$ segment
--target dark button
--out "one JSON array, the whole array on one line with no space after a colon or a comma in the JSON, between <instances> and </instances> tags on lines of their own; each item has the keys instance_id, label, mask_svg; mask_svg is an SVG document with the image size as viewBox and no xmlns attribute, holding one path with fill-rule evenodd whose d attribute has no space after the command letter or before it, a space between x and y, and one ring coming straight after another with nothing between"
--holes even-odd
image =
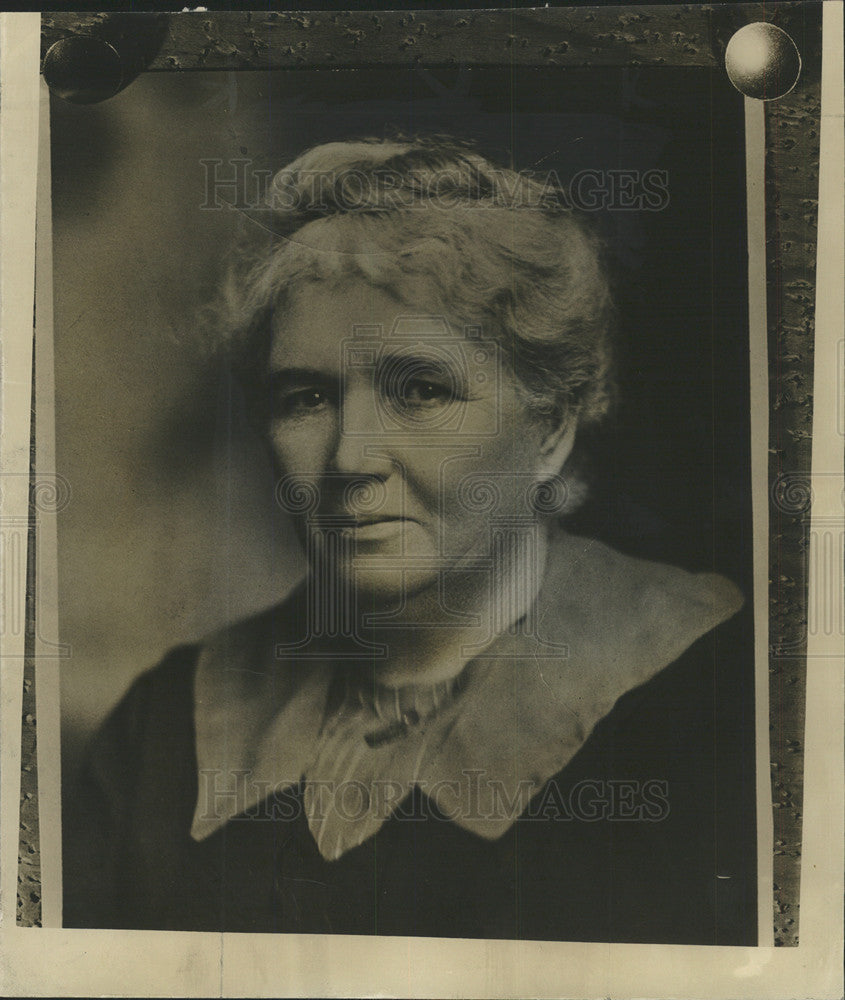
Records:
<instances>
[{"instance_id":1,"label":"dark button","mask_svg":"<svg viewBox=\"0 0 845 1000\"><path fill-rule=\"evenodd\" d=\"M414 709L406 710L402 715L402 722L407 726L414 726L418 724L420 720L419 712Z\"/></svg>"}]
</instances>

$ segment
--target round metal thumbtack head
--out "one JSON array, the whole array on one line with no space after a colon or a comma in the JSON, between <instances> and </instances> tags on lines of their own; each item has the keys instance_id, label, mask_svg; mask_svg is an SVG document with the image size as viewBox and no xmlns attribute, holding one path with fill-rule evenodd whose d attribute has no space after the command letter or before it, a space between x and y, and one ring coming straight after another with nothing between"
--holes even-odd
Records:
<instances>
[{"instance_id":1,"label":"round metal thumbtack head","mask_svg":"<svg viewBox=\"0 0 845 1000\"><path fill-rule=\"evenodd\" d=\"M122 58L116 49L108 42L101 38L84 35L76 35L59 40L50 47L44 57L43 76L52 93L63 99L74 103L87 104L99 102L115 95L121 90L124 80L124 70Z\"/></svg>"},{"instance_id":2,"label":"round metal thumbtack head","mask_svg":"<svg viewBox=\"0 0 845 1000\"><path fill-rule=\"evenodd\" d=\"M766 101L783 97L795 87L801 72L801 60L798 50L790 36L780 28L768 22L756 22L744 26L731 37L725 52L725 66L729 79L736 89L749 98Z\"/></svg>"}]
</instances>

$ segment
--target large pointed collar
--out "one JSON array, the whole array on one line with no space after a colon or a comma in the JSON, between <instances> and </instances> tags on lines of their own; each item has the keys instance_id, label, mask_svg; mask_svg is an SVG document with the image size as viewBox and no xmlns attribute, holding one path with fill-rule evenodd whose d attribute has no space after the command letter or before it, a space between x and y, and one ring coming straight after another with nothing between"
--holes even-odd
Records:
<instances>
[{"instance_id":1,"label":"large pointed collar","mask_svg":"<svg viewBox=\"0 0 845 1000\"><path fill-rule=\"evenodd\" d=\"M560 533L551 546L545 577L528 630L500 637L466 667L464 690L448 707L404 737L374 746L365 738L377 724L365 705L326 706L336 666L307 656L307 623L302 589L276 609L218 632L201 646L195 678L195 719L199 792L191 834L199 841L266 800L269 794L306 780L305 803L311 829L323 857L334 858L372 836L415 784L454 822L490 840L503 834L546 781L566 765L622 695L652 678L707 632L737 612L744 599L726 578L627 557L599 542Z\"/></svg>"}]
</instances>

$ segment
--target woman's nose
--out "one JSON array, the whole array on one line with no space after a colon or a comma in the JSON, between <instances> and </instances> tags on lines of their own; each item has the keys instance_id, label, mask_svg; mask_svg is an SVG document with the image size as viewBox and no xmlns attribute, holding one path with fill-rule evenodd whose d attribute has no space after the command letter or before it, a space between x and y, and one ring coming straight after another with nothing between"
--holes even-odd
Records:
<instances>
[{"instance_id":1,"label":"woman's nose","mask_svg":"<svg viewBox=\"0 0 845 1000\"><path fill-rule=\"evenodd\" d=\"M346 392L341 401L341 411L332 464L335 470L342 473L387 476L393 467L390 459L384 454L386 441L375 388L364 385Z\"/></svg>"}]
</instances>

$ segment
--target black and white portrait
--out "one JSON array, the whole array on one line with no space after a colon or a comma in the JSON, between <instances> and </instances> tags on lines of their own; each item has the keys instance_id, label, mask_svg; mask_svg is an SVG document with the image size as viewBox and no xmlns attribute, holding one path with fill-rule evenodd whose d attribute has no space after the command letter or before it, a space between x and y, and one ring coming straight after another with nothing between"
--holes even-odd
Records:
<instances>
[{"instance_id":1,"label":"black and white portrait","mask_svg":"<svg viewBox=\"0 0 845 1000\"><path fill-rule=\"evenodd\" d=\"M138 218L142 241L176 242L181 260L168 296L183 298L192 280L204 288L174 349L150 326L108 330L108 349L141 351L134 380L154 394L173 386L166 429L134 431L150 463L194 422L218 450L245 453L231 438L250 439L251 488L268 511L260 538L234 499L247 489L233 457L213 470L214 485L233 501L225 516L272 556L273 584L250 613L236 613L255 593L249 558L213 565L218 621L166 649L157 668L142 671L94 736L66 808L64 921L68 926L751 945L756 939L752 624L750 618L746 321L742 248L743 176L733 135L742 101L727 81L685 80L670 98L649 73L625 70L570 78L550 71L507 82L500 72L407 73L386 100L384 73L366 72L303 80L231 81L236 128L255 131L240 159L196 157L193 171L177 177L182 220ZM174 391L187 378L171 369L208 363L212 376L193 400ZM203 585L158 579L166 601L205 602ZM149 161L143 181L158 193L174 184L173 158ZM206 216L227 235L225 250L197 245ZM189 142L209 142L203 90ZM208 459L194 440L169 475ZM201 548L209 548L201 502L190 527ZM97 298L129 304L119 283ZM138 210L134 179L122 210Z\"/></svg>"}]
</instances>

